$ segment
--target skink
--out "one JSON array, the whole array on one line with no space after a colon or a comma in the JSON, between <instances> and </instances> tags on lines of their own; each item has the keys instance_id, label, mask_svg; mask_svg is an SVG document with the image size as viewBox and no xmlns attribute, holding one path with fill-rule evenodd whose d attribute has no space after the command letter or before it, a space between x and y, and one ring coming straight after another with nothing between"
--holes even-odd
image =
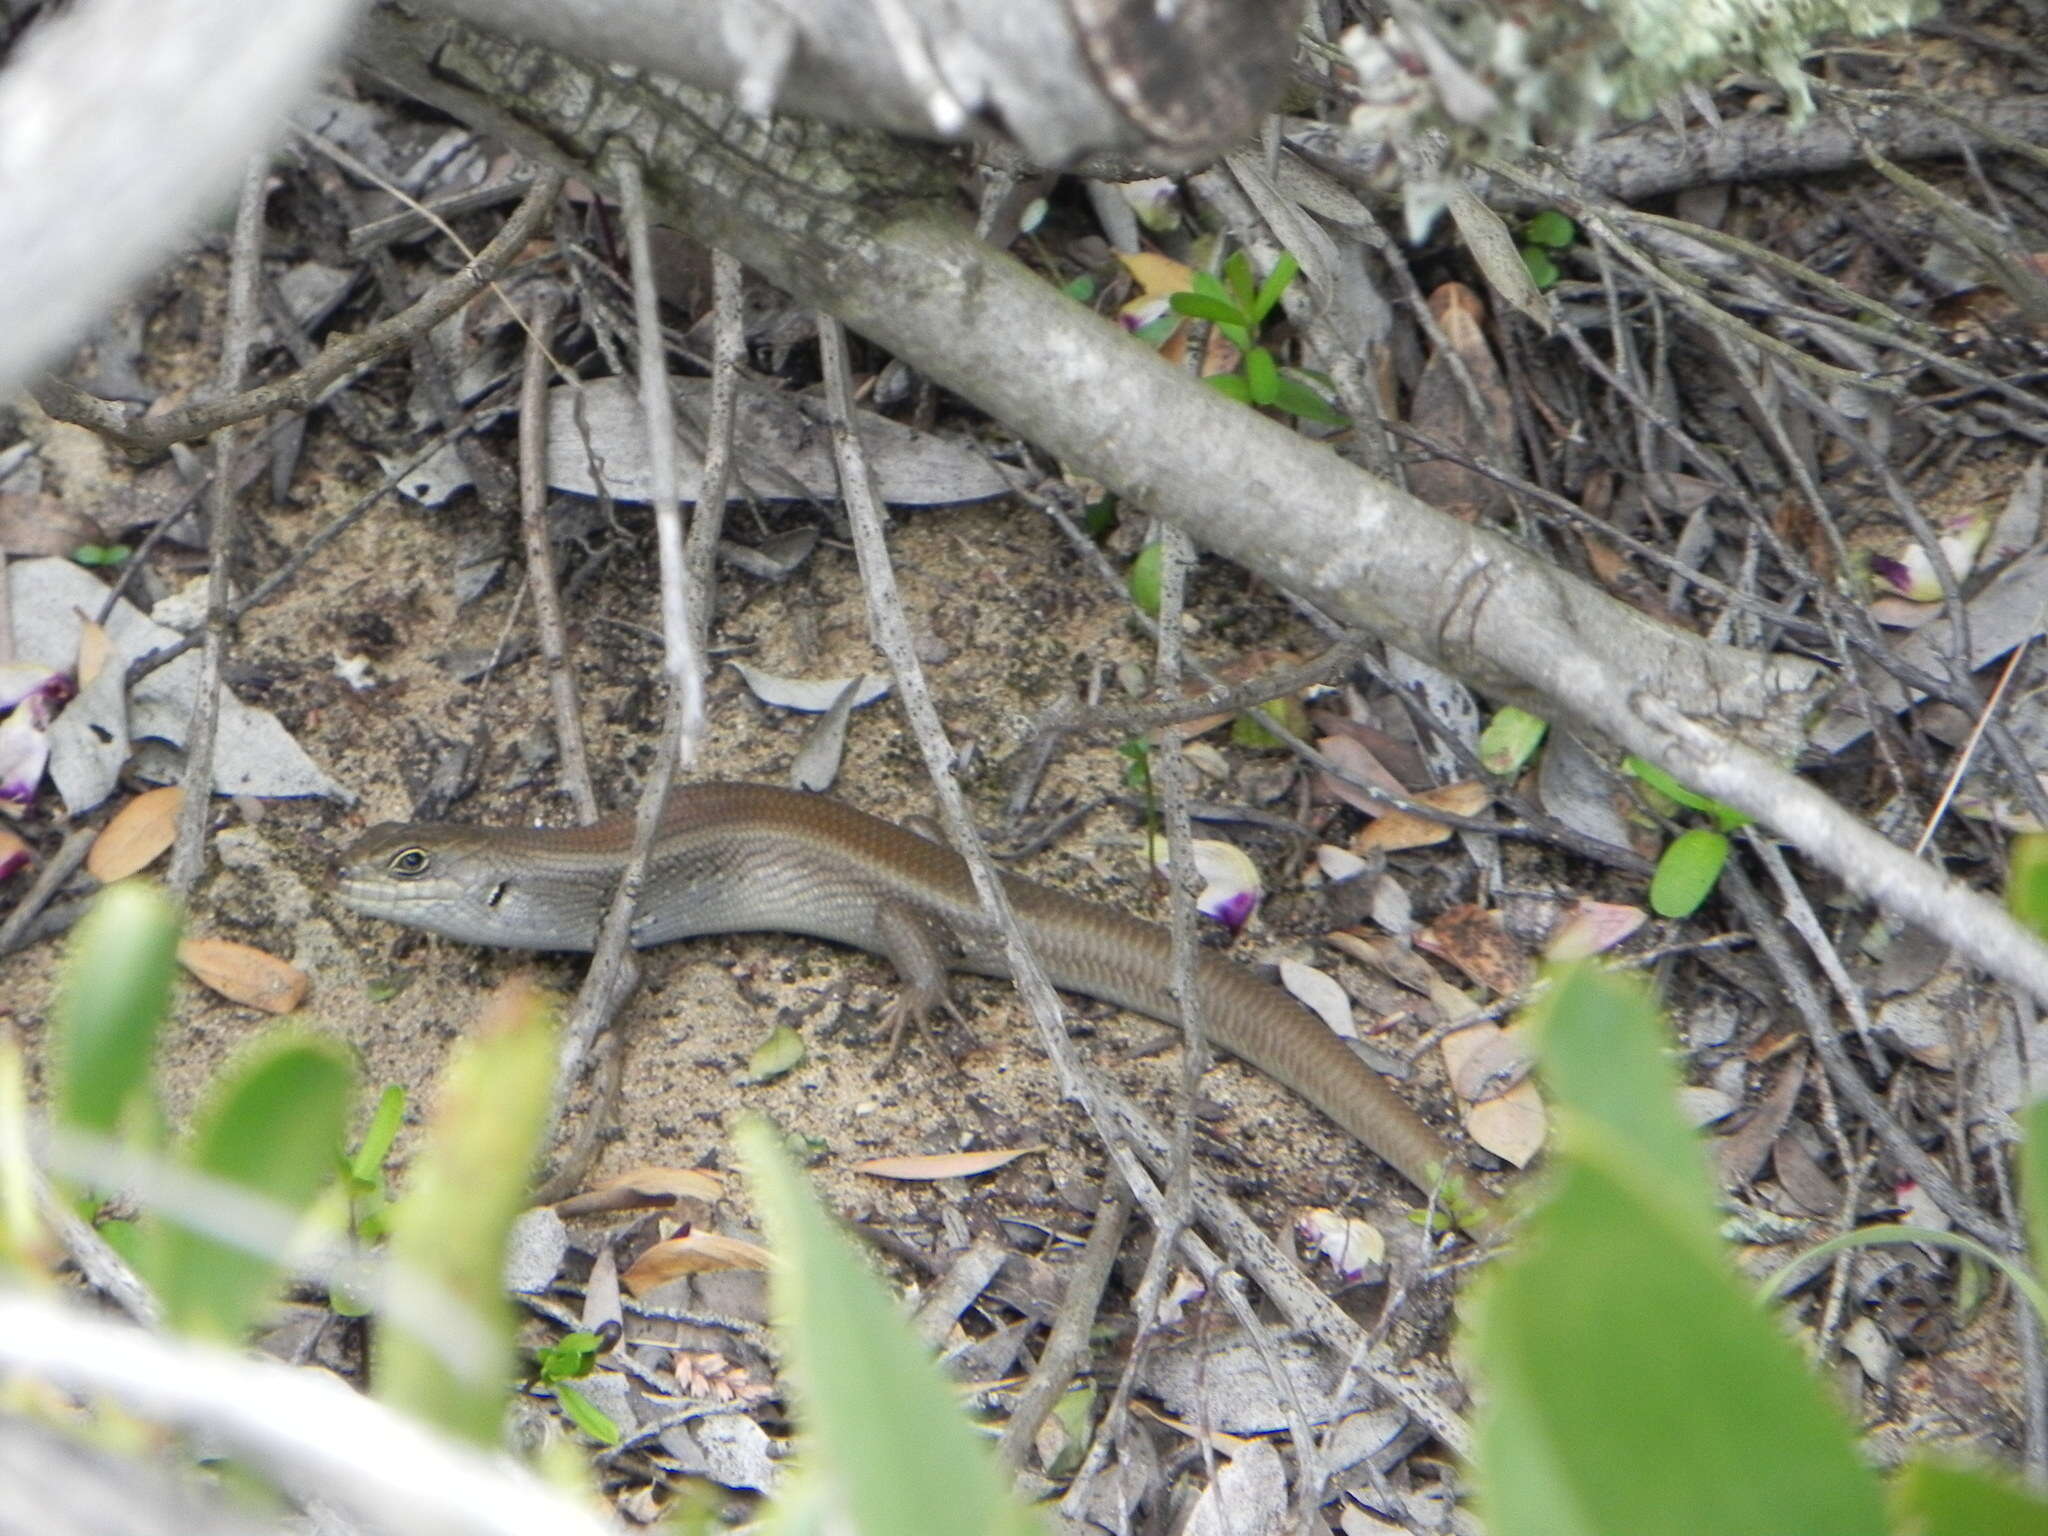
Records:
<instances>
[{"instance_id":1,"label":"skink","mask_svg":"<svg viewBox=\"0 0 2048 1536\"><path fill-rule=\"evenodd\" d=\"M829 798L761 785L707 783L679 789L665 811L633 929L637 947L708 934L785 931L853 946L888 958L906 986L900 1006L913 1019L946 1002L948 970L1007 977L1001 942L981 910L964 863L953 851L923 836ZM342 901L356 911L478 945L589 952L632 841L629 815L574 828L539 829L391 822L368 831L343 855L338 882ZM1288 994L1206 950L1196 967L1207 1039L1294 1090L1424 1191L1452 1190L1451 1208L1468 1228L1492 1225L1493 1211L1468 1181L1457 1181L1451 1149L1336 1035ZM1012 877L1005 884L1022 928L1054 985L1172 1023L1179 1022L1170 991L1171 945L1164 927Z\"/></svg>"}]
</instances>

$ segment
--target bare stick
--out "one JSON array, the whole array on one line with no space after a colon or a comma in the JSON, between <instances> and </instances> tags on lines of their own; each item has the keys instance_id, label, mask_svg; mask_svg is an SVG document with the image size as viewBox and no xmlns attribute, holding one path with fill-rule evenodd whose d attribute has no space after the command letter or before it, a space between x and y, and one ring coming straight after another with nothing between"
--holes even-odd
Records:
<instances>
[{"instance_id":1,"label":"bare stick","mask_svg":"<svg viewBox=\"0 0 2048 1536\"><path fill-rule=\"evenodd\" d=\"M656 758L637 802L633 847L600 929L595 951L569 1016L560 1050L550 1125L558 1122L597 1033L608 1026L639 983L639 967L627 953L631 940L632 920L644 883L649 858L674 779L680 751L682 706L679 692L671 686Z\"/></svg>"},{"instance_id":2,"label":"bare stick","mask_svg":"<svg viewBox=\"0 0 2048 1536\"><path fill-rule=\"evenodd\" d=\"M210 815L223 663L231 626L232 566L238 540L238 499L235 487L236 428L226 425L215 436L210 512L207 620L195 709L188 736L175 843L166 878L170 890L187 895L204 868L206 831ZM225 333L217 387L228 396L242 388L256 331L268 158L260 155L251 159L243 177L233 236Z\"/></svg>"},{"instance_id":3,"label":"bare stick","mask_svg":"<svg viewBox=\"0 0 2048 1536\"><path fill-rule=\"evenodd\" d=\"M702 664L690 623L675 456L675 431L649 239L649 219L640 162L630 148L614 157L633 283L638 349L638 389L646 426L660 566L661 605L666 671L680 699L681 759L683 766L693 766L704 728Z\"/></svg>"},{"instance_id":4,"label":"bare stick","mask_svg":"<svg viewBox=\"0 0 2048 1536\"><path fill-rule=\"evenodd\" d=\"M30 889L21 896L0 926L0 956L4 956L31 941L30 930L36 918L58 895L83 862L99 832L99 828L73 826L66 834L56 853L47 861Z\"/></svg>"},{"instance_id":5,"label":"bare stick","mask_svg":"<svg viewBox=\"0 0 2048 1536\"><path fill-rule=\"evenodd\" d=\"M1738 862L1731 860L1722 875L1722 884L1782 982L1837 1093L1869 1124L1889 1155L1958 1227L2004 1252L2017 1251L2012 1231L1980 1210L1933 1159L1913 1140L1863 1079L1844 1048L1824 1002L1780 928L1776 916Z\"/></svg>"},{"instance_id":6,"label":"bare stick","mask_svg":"<svg viewBox=\"0 0 2048 1536\"><path fill-rule=\"evenodd\" d=\"M700 656L707 650L715 600L715 564L732 468L738 375L743 362L743 270L737 260L722 251L712 252L714 300L714 354L710 416L706 426L701 483L687 539L685 562L694 643Z\"/></svg>"},{"instance_id":7,"label":"bare stick","mask_svg":"<svg viewBox=\"0 0 2048 1536\"><path fill-rule=\"evenodd\" d=\"M1938 798L1912 850L1916 859L1922 855L1946 812L1973 759L1978 744L1995 717L2006 689L2033 641L2029 638L2014 649L1990 695L1979 712L1968 737L1960 750Z\"/></svg>"},{"instance_id":8,"label":"bare stick","mask_svg":"<svg viewBox=\"0 0 2048 1536\"><path fill-rule=\"evenodd\" d=\"M565 631L547 524L547 386L549 363L545 341L559 308L552 298L536 306L527 342L519 420L520 515L529 584L532 588L543 656L546 667L563 780L576 804L579 819L588 824L598 819L600 811L591 780L575 682L565 656Z\"/></svg>"},{"instance_id":9,"label":"bare stick","mask_svg":"<svg viewBox=\"0 0 2048 1536\"><path fill-rule=\"evenodd\" d=\"M1133 1201L1128 1189L1112 1186L1106 1190L1079 1261L1071 1266L1054 1324L1030 1380L1017 1399L999 1442L998 1457L1012 1474L1022 1467L1040 1424L1066 1391L1087 1355L1091 1330L1132 1214Z\"/></svg>"}]
</instances>

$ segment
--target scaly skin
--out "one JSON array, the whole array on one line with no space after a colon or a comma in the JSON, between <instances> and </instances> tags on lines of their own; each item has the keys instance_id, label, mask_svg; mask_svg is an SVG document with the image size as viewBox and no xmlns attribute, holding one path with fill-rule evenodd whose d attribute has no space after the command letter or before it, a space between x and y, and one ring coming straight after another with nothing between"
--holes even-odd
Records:
<instances>
[{"instance_id":1,"label":"scaly skin","mask_svg":"<svg viewBox=\"0 0 2048 1536\"><path fill-rule=\"evenodd\" d=\"M693 936L756 931L792 932L858 947L890 959L906 984L905 1011L916 1018L945 1002L947 970L1007 977L1001 943L980 907L963 860L939 843L832 799L766 786L706 783L677 790L664 815L636 916L633 940L640 947ZM339 882L343 902L360 912L484 946L589 951L630 847L633 819L624 815L575 829L522 829L440 824L386 824L370 830L343 857ZM1196 969L1207 1039L1294 1090L1423 1190L1449 1188L1454 1212L1468 1228L1493 1226L1497 1216L1469 1180L1457 1181L1455 1154L1348 1045L1288 994L1222 957L1203 951ZM1170 938L1164 927L1015 878L1005 881L1017 917L1052 984L1175 1024Z\"/></svg>"}]
</instances>

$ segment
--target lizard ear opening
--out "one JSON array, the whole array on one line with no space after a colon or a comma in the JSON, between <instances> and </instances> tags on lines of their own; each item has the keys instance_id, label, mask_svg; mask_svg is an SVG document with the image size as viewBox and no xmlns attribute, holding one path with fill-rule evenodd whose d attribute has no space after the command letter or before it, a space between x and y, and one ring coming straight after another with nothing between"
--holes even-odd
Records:
<instances>
[{"instance_id":1,"label":"lizard ear opening","mask_svg":"<svg viewBox=\"0 0 2048 1536\"><path fill-rule=\"evenodd\" d=\"M428 852L417 846L409 846L393 854L387 862L387 871L402 878L415 878L426 873L431 862Z\"/></svg>"}]
</instances>

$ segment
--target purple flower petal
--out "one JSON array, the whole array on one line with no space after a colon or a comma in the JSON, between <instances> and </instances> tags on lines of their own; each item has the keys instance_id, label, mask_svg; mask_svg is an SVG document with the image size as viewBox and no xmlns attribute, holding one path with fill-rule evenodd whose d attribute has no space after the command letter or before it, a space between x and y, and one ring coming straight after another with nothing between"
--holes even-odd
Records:
<instances>
[{"instance_id":1,"label":"purple flower petal","mask_svg":"<svg viewBox=\"0 0 2048 1536\"><path fill-rule=\"evenodd\" d=\"M75 690L67 673L37 662L16 661L0 663L0 711L11 710L31 697L40 697L50 704L60 704L72 697Z\"/></svg>"},{"instance_id":2,"label":"purple flower petal","mask_svg":"<svg viewBox=\"0 0 2048 1536\"><path fill-rule=\"evenodd\" d=\"M1228 926L1235 935L1251 917L1263 895L1262 880L1254 863L1237 846L1217 840L1194 839L1193 847L1197 871L1206 883L1196 900L1198 911ZM1165 838L1154 837L1150 850L1154 865L1164 871L1168 855Z\"/></svg>"},{"instance_id":3,"label":"purple flower petal","mask_svg":"<svg viewBox=\"0 0 2048 1536\"><path fill-rule=\"evenodd\" d=\"M33 800L46 768L49 756L47 725L50 708L42 694L35 694L0 721L0 806L25 807Z\"/></svg>"}]
</instances>

